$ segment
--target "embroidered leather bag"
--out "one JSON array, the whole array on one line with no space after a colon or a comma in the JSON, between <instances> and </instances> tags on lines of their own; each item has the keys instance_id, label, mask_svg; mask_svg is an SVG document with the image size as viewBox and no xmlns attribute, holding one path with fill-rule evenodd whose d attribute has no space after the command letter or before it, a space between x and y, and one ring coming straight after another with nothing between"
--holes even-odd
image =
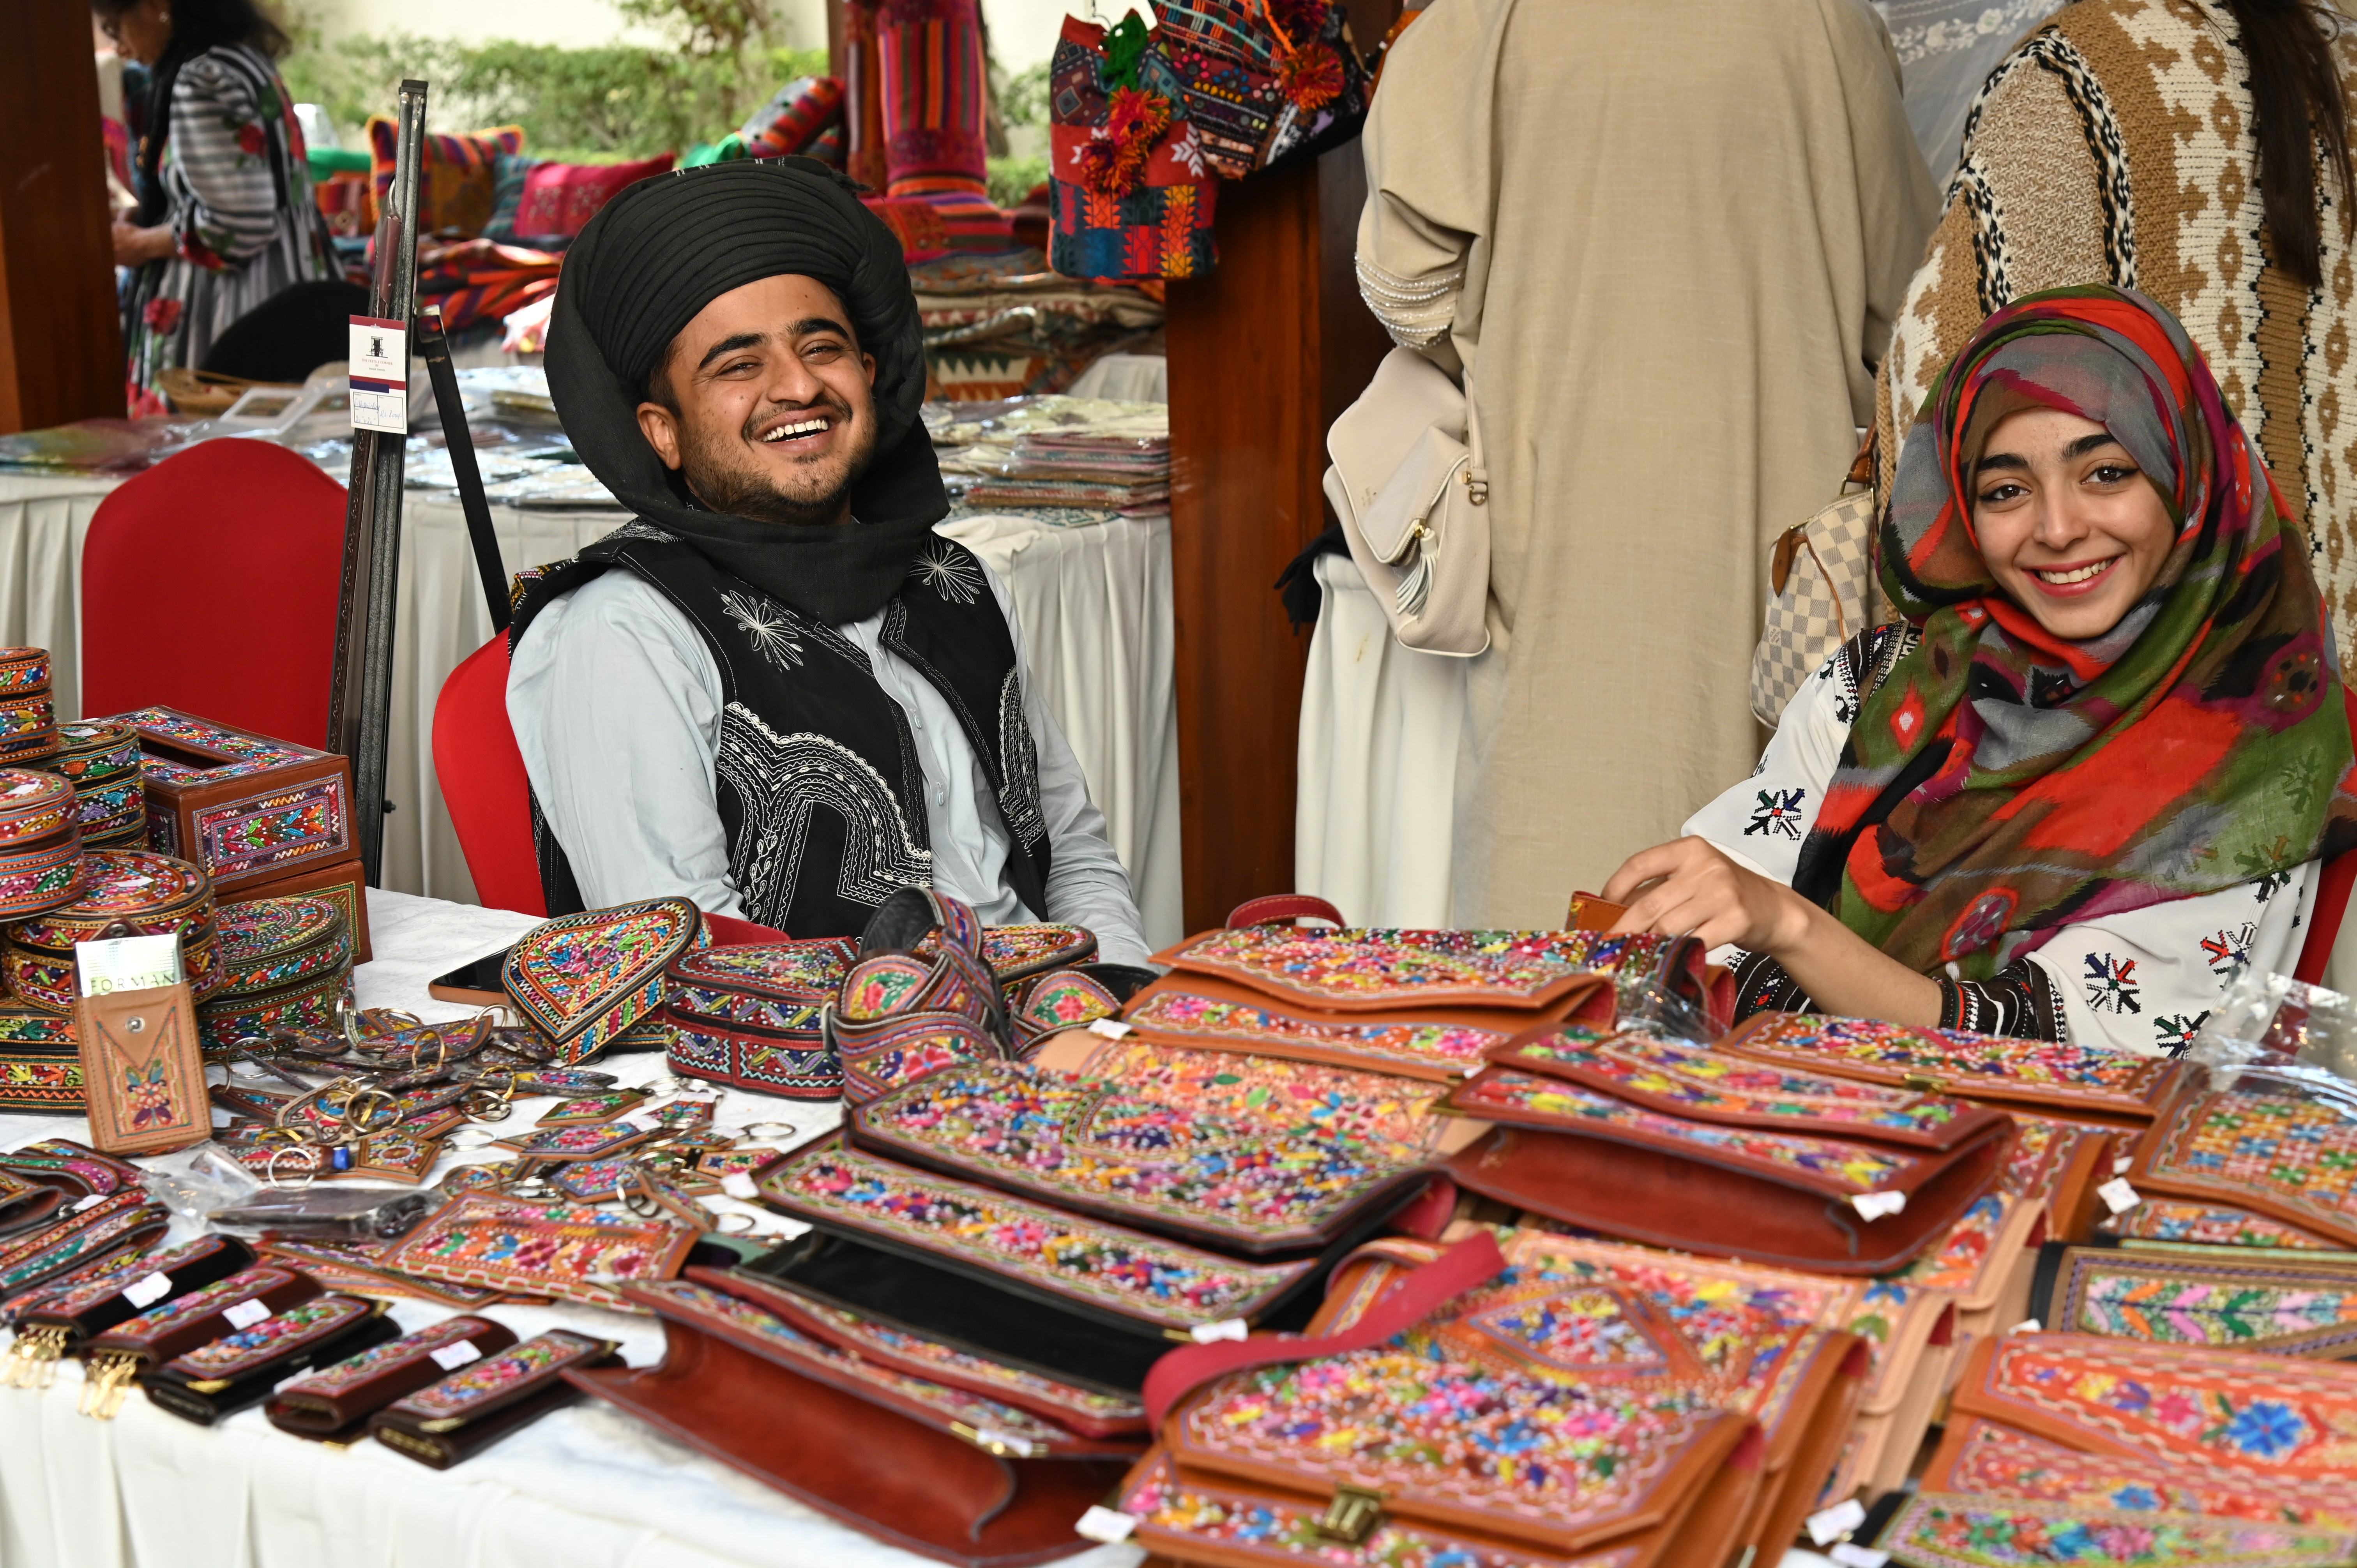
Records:
<instances>
[{"instance_id":1,"label":"embroidered leather bag","mask_svg":"<svg viewBox=\"0 0 2357 1568\"><path fill-rule=\"evenodd\" d=\"M1322 483L1351 554L1400 642L1407 648L1456 657L1475 657L1490 646L1485 616L1489 592L1488 473L1469 373L1463 390L1426 357L1402 346L1387 354L1365 392L1338 418L1327 435L1329 464Z\"/></svg>"}]
</instances>

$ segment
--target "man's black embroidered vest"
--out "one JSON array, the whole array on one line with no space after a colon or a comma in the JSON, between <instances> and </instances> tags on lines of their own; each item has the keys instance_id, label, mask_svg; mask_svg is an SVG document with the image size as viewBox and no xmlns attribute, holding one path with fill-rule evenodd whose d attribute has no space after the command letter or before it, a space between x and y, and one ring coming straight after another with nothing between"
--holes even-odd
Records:
<instances>
[{"instance_id":1,"label":"man's black embroidered vest","mask_svg":"<svg viewBox=\"0 0 2357 1568\"><path fill-rule=\"evenodd\" d=\"M721 569L686 542L640 520L593 543L570 561L521 574L511 652L547 602L619 566L651 583L698 628L720 671L725 707L716 765L716 799L729 849L730 873L748 918L803 938L858 934L876 908L896 888L930 886L932 875L924 776L906 715L877 682L866 653L854 642ZM920 555L903 589L886 605L879 641L937 690L958 718L992 790L1010 841L1007 878L1025 906L1044 918L1049 856L1034 744L1026 718L1012 636L978 562L960 544L936 537ZM566 857L533 802L534 826L544 886L552 916L584 908Z\"/></svg>"}]
</instances>

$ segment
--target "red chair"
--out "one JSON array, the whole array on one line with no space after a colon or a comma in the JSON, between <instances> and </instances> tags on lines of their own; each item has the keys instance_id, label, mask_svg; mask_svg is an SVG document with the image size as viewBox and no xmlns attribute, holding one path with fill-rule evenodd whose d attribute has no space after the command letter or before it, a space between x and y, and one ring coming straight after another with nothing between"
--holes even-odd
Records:
<instances>
[{"instance_id":1,"label":"red chair","mask_svg":"<svg viewBox=\"0 0 2357 1568\"><path fill-rule=\"evenodd\" d=\"M203 442L121 485L97 508L82 552L80 711L94 717L160 703L277 738L317 746L326 744L347 510L347 489L303 457L265 441L223 437Z\"/></svg>"},{"instance_id":2,"label":"red chair","mask_svg":"<svg viewBox=\"0 0 2357 1568\"><path fill-rule=\"evenodd\" d=\"M2293 977L2308 984L2321 984L2357 876L2357 849L2335 856L2323 865L2302 951ZM2344 697L2352 735L2357 735L2357 692L2344 687Z\"/></svg>"},{"instance_id":3,"label":"red chair","mask_svg":"<svg viewBox=\"0 0 2357 1568\"><path fill-rule=\"evenodd\" d=\"M511 663L504 636L498 636L463 660L446 680L436 703L432 737L434 763L442 795L482 904L545 918L547 911L532 834L529 779L504 704ZM788 940L787 933L738 918L709 914L705 918L715 945L746 945Z\"/></svg>"}]
</instances>

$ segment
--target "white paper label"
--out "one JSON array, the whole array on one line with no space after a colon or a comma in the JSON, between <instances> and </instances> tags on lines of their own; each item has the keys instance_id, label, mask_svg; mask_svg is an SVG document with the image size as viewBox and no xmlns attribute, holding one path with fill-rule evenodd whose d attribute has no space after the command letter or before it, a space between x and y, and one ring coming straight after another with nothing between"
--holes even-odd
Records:
<instances>
[{"instance_id":1,"label":"white paper label","mask_svg":"<svg viewBox=\"0 0 2357 1568\"><path fill-rule=\"evenodd\" d=\"M724 1194L730 1197L745 1201L754 1200L758 1196L758 1190L749 1173L740 1171L729 1173L723 1177L720 1185Z\"/></svg>"},{"instance_id":2,"label":"white paper label","mask_svg":"<svg viewBox=\"0 0 2357 1568\"><path fill-rule=\"evenodd\" d=\"M1863 1523L1867 1516L1865 1508L1854 1498L1807 1517L1804 1524L1813 1541L1820 1549L1836 1541Z\"/></svg>"},{"instance_id":3,"label":"white paper label","mask_svg":"<svg viewBox=\"0 0 2357 1568\"><path fill-rule=\"evenodd\" d=\"M1091 1506L1072 1527L1076 1533L1086 1539L1107 1544L1118 1544L1127 1540L1134 1530L1136 1520L1133 1516L1100 1506Z\"/></svg>"},{"instance_id":4,"label":"white paper label","mask_svg":"<svg viewBox=\"0 0 2357 1568\"><path fill-rule=\"evenodd\" d=\"M1833 1561L1848 1568L1883 1568L1890 1561L1889 1552L1874 1548L1859 1546L1849 1542L1843 1542L1834 1546L1828 1554Z\"/></svg>"},{"instance_id":5,"label":"white paper label","mask_svg":"<svg viewBox=\"0 0 2357 1568\"><path fill-rule=\"evenodd\" d=\"M81 1213L104 1202L105 1198L102 1195L91 1194L80 1200L70 1208L69 1213Z\"/></svg>"},{"instance_id":6,"label":"white paper label","mask_svg":"<svg viewBox=\"0 0 2357 1568\"><path fill-rule=\"evenodd\" d=\"M1122 1039L1132 1032L1132 1026L1125 1022L1104 1016L1092 1021L1088 1026L1089 1031L1112 1039Z\"/></svg>"},{"instance_id":7,"label":"white paper label","mask_svg":"<svg viewBox=\"0 0 2357 1568\"><path fill-rule=\"evenodd\" d=\"M81 994L86 997L118 992L156 988L179 983L183 977L179 940L177 932L75 944Z\"/></svg>"},{"instance_id":8,"label":"white paper label","mask_svg":"<svg viewBox=\"0 0 2357 1568\"><path fill-rule=\"evenodd\" d=\"M244 1330L268 1319L274 1316L273 1310L258 1299L250 1299L231 1305L224 1310L222 1317L235 1330Z\"/></svg>"},{"instance_id":9,"label":"white paper label","mask_svg":"<svg viewBox=\"0 0 2357 1568\"><path fill-rule=\"evenodd\" d=\"M1249 1337L1249 1326L1245 1320L1237 1317L1213 1323L1197 1326L1189 1331L1196 1343L1208 1344L1224 1341L1243 1341Z\"/></svg>"},{"instance_id":10,"label":"white paper label","mask_svg":"<svg viewBox=\"0 0 2357 1568\"><path fill-rule=\"evenodd\" d=\"M2114 1215L2124 1212L2138 1205L2142 1197L2125 1177L2116 1177L2095 1189Z\"/></svg>"},{"instance_id":11,"label":"white paper label","mask_svg":"<svg viewBox=\"0 0 2357 1568\"><path fill-rule=\"evenodd\" d=\"M408 429L407 392L409 366L405 325L390 319L355 316L350 317L349 418L353 428L404 435Z\"/></svg>"},{"instance_id":12,"label":"white paper label","mask_svg":"<svg viewBox=\"0 0 2357 1568\"><path fill-rule=\"evenodd\" d=\"M2042 1321L2035 1316L2025 1319L2012 1326L2007 1332L2015 1334L2031 1334L2043 1332Z\"/></svg>"},{"instance_id":13,"label":"white paper label","mask_svg":"<svg viewBox=\"0 0 2357 1568\"><path fill-rule=\"evenodd\" d=\"M2135 1165L2135 1155L2123 1155L2115 1158L2113 1164L2115 1176L2125 1176Z\"/></svg>"},{"instance_id":14,"label":"white paper label","mask_svg":"<svg viewBox=\"0 0 2357 1568\"><path fill-rule=\"evenodd\" d=\"M650 1112L643 1112L619 1119L617 1125L628 1127L641 1133L654 1133L662 1130L664 1124L659 1117Z\"/></svg>"},{"instance_id":15,"label":"white paper label","mask_svg":"<svg viewBox=\"0 0 2357 1568\"><path fill-rule=\"evenodd\" d=\"M171 1280L163 1273L152 1273L123 1287L121 1294L124 1300L136 1308L145 1309L164 1299L172 1291Z\"/></svg>"},{"instance_id":16,"label":"white paper label","mask_svg":"<svg viewBox=\"0 0 2357 1568\"><path fill-rule=\"evenodd\" d=\"M1895 1192L1856 1194L1851 1199L1854 1208L1860 1216L1869 1221L1903 1212L1907 1202L1906 1193Z\"/></svg>"},{"instance_id":17,"label":"white paper label","mask_svg":"<svg viewBox=\"0 0 2357 1568\"><path fill-rule=\"evenodd\" d=\"M463 1340L435 1348L429 1352L429 1359L447 1372L481 1359L481 1353L471 1341Z\"/></svg>"},{"instance_id":18,"label":"white paper label","mask_svg":"<svg viewBox=\"0 0 2357 1568\"><path fill-rule=\"evenodd\" d=\"M985 1448L1003 1450L1017 1456L1035 1457L1045 1452L1044 1446L1026 1438L985 1427L975 1429L975 1441Z\"/></svg>"}]
</instances>

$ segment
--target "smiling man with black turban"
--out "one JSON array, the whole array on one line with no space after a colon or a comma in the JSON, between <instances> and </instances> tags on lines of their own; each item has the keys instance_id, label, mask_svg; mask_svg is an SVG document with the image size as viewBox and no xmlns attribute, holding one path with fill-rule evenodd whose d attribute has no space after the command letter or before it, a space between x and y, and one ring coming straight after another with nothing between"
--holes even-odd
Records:
<instances>
[{"instance_id":1,"label":"smiling man with black turban","mask_svg":"<svg viewBox=\"0 0 2357 1568\"><path fill-rule=\"evenodd\" d=\"M559 416L582 459L637 518L565 563L532 575L511 628L508 708L544 824L540 858L551 914L673 894L803 937L855 934L895 888L931 886L969 902L991 925L1049 918L1089 927L1107 961L1140 962L1147 952L1131 891L1071 749L1028 680L1022 643L1002 585L971 552L931 531L948 506L920 409L926 376L917 310L899 243L839 174L802 158L684 170L628 187L588 224L567 255L549 336L547 377Z\"/></svg>"}]
</instances>

